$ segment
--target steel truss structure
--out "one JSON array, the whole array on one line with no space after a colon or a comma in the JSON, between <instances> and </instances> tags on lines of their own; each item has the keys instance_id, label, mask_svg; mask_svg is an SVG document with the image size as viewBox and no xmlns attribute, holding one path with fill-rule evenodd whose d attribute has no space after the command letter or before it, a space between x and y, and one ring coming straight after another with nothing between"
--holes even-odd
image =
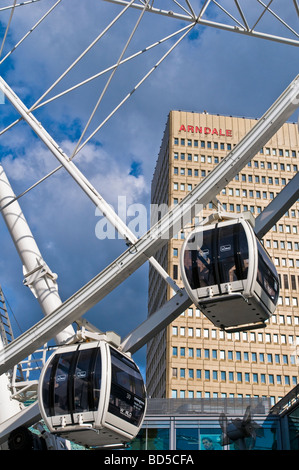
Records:
<instances>
[{"instance_id":1,"label":"steel truss structure","mask_svg":"<svg viewBox=\"0 0 299 470\"><path fill-rule=\"evenodd\" d=\"M148 260L174 291L174 297L121 341L122 351L134 353L192 304L184 289L180 289L154 258L156 251L167 243L172 234L183 228L185 222L193 214L197 204L208 204L269 140L288 118L295 112L299 105L299 75L295 79L252 129L209 175L145 234L138 240L72 161L80 151L158 67L194 27L212 27L256 38L269 40L292 46L299 46L299 34L273 9L272 0L266 4L260 0L256 1L256 18L249 17L240 0L232 0L230 11L214 0L207 0L195 9L189 0L184 2L170 1L168 10L158 8L166 2L145 1L104 0L122 7L121 11L98 36L30 108L26 106L4 79L0 77L0 89L21 117L1 131L2 135L21 121L26 122L57 160L60 165L16 198L2 166L0 170L0 202L1 212L24 265L25 281L37 298L45 317L22 335L0 348L0 374L5 374L28 356L38 350L48 341L56 336L61 344L75 333L69 325L75 321L80 322L80 318ZM65 169L94 204L114 226L129 247L125 252L66 301L62 303L59 297L55 275L44 261L18 203L18 199L61 168ZM32 113L41 107L106 73L110 74L81 135L71 155L65 153ZM140 15L116 63L80 83L48 99L49 94L118 20L129 9L140 10ZM176 35L180 36L136 85L99 125L86 137L87 132L118 67L166 41L173 41ZM154 14L188 23L184 27L128 57L125 54L144 14ZM299 197L298 174L256 220L256 234L260 239ZM0 425L0 444L5 441L12 429L23 424L29 425L37 421L40 417L37 403L11 416ZM51 13L63 0L58 0L1 60L1 65L14 51ZM272 20L285 30L285 36L274 35L257 29L262 26L265 15L270 16ZM13 4L1 9L10 9L10 15L0 50L1 56L15 8L32 4L42 0L34 0L19 4L15 0ZM32 255L24 256L24 250L19 246L22 233L26 233L32 247ZM211 20L216 11L221 13L227 22L215 22ZM292 0L291 5L294 13L299 19L299 8L297 0ZM16 227L20 219L22 223L21 233ZM18 397L19 390L15 390L14 397Z\"/></svg>"},{"instance_id":2,"label":"steel truss structure","mask_svg":"<svg viewBox=\"0 0 299 470\"><path fill-rule=\"evenodd\" d=\"M220 4L225 2L213 0L205 0L196 8L192 6L190 0L180 1L172 0L169 11L165 9L165 2L152 1L147 7L147 11L151 13L166 16L183 21L206 27L210 27L258 38L266 39L297 46L299 45L299 38L298 31L294 30L282 17L272 5L273 0L266 2L259 0L253 1L250 6L257 7L254 16L249 15L248 9L245 2L238 0L231 1L229 7ZM278 36L262 30L263 17L268 14L271 15L273 21L280 23L290 34L290 38L285 35ZM141 0L135 3L123 0L106 0L104 1L121 5L131 5L132 8L143 9L146 2ZM297 0L293 0L294 16L299 15L299 5ZM223 13L221 22L210 20L219 12ZM164 9L159 8L157 4L161 5Z\"/></svg>"}]
</instances>

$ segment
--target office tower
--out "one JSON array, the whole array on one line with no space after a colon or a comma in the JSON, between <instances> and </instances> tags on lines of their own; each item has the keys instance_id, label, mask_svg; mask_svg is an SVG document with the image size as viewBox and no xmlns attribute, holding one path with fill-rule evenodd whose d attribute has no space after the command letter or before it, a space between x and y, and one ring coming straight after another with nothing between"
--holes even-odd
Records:
<instances>
[{"instance_id":1,"label":"office tower","mask_svg":"<svg viewBox=\"0 0 299 470\"><path fill-rule=\"evenodd\" d=\"M271 397L273 403L285 395L298 382L299 322L299 241L298 234L299 204L298 200L264 237L262 242L274 262L278 272L281 286L278 307L264 329L232 333L227 333L217 328L193 305L150 342L147 349L147 387L149 396L170 398L229 397ZM234 147L257 122L253 119L179 111L171 111L166 124L152 182L151 203L163 208L163 204L169 206L179 203ZM296 123L285 123L282 127L260 151L221 192L217 197L226 211L236 214L249 211L256 217L297 173L299 161L299 137ZM180 252L186 234L205 216L214 209L210 203L204 208L202 213L195 217L158 252L156 257L177 283L182 286L180 270ZM151 267L149 277L149 315L154 312L174 293Z\"/></svg>"}]
</instances>

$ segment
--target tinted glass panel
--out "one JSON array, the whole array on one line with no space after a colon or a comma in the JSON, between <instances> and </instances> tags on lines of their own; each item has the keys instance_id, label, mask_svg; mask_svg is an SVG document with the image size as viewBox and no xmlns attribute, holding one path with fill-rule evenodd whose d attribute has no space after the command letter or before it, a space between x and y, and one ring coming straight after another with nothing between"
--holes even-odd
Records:
<instances>
[{"instance_id":1,"label":"tinted glass panel","mask_svg":"<svg viewBox=\"0 0 299 470\"><path fill-rule=\"evenodd\" d=\"M54 379L54 383L51 384L54 386L54 404L53 402L54 410L54 415L59 415L69 413L69 404L68 381L70 368L73 356L74 356L74 351L60 354Z\"/></svg>"},{"instance_id":2,"label":"tinted glass panel","mask_svg":"<svg viewBox=\"0 0 299 470\"><path fill-rule=\"evenodd\" d=\"M70 414L77 412L95 411L98 405L101 385L101 354L99 349L95 348L85 349L87 350L65 352L54 356L46 371L43 383L43 400L45 411L48 416L52 416L66 414Z\"/></svg>"},{"instance_id":3,"label":"tinted glass panel","mask_svg":"<svg viewBox=\"0 0 299 470\"><path fill-rule=\"evenodd\" d=\"M243 226L240 224L234 224L218 228L218 247L219 265L220 283L231 282L246 279L248 267L248 249L247 238Z\"/></svg>"},{"instance_id":4,"label":"tinted glass panel","mask_svg":"<svg viewBox=\"0 0 299 470\"><path fill-rule=\"evenodd\" d=\"M94 371L94 375L93 379L94 383L93 392L93 402L94 400L93 410L96 410L98 407L99 400L101 388L101 379L102 371L101 354L100 350L97 350L97 354L95 362Z\"/></svg>"},{"instance_id":5,"label":"tinted glass panel","mask_svg":"<svg viewBox=\"0 0 299 470\"><path fill-rule=\"evenodd\" d=\"M187 450L191 451L194 450L199 450L199 429L197 428L180 428L176 429L176 449L179 450Z\"/></svg>"},{"instance_id":6,"label":"tinted glass panel","mask_svg":"<svg viewBox=\"0 0 299 470\"><path fill-rule=\"evenodd\" d=\"M74 412L94 411L93 390L93 381L94 369L95 355L97 351L94 347L94 349L87 349L79 351L76 366L74 373L74 382L73 386L74 390Z\"/></svg>"},{"instance_id":7,"label":"tinted glass panel","mask_svg":"<svg viewBox=\"0 0 299 470\"><path fill-rule=\"evenodd\" d=\"M215 273L213 249L213 238L215 231L213 230L205 230L207 231L195 233L193 238L189 240L184 255L184 265L186 276L190 285L191 289L195 289L216 284L215 283Z\"/></svg>"},{"instance_id":8,"label":"tinted glass panel","mask_svg":"<svg viewBox=\"0 0 299 470\"><path fill-rule=\"evenodd\" d=\"M46 371L43 382L42 391L42 398L45 411L46 415L50 417L51 411L50 412L51 405L52 400L53 402L53 398L49 389L51 376L52 374L53 367L54 365L52 360L46 370Z\"/></svg>"},{"instance_id":9,"label":"tinted glass panel","mask_svg":"<svg viewBox=\"0 0 299 470\"><path fill-rule=\"evenodd\" d=\"M184 255L184 265L186 276L190 285L191 289L195 289L207 286L246 279L248 270L248 246L246 234L242 224L233 224L222 227L216 227L213 229L195 233L188 243Z\"/></svg>"},{"instance_id":10,"label":"tinted glass panel","mask_svg":"<svg viewBox=\"0 0 299 470\"><path fill-rule=\"evenodd\" d=\"M259 257L258 264L257 281L262 287L264 291L274 304L276 304L278 299L279 291L279 285L277 273L275 268L264 249L258 241L258 255Z\"/></svg>"},{"instance_id":11,"label":"tinted glass panel","mask_svg":"<svg viewBox=\"0 0 299 470\"><path fill-rule=\"evenodd\" d=\"M127 421L136 426L138 426L143 417L145 406L145 393L143 381L140 372L133 362L127 359L116 351L111 348L112 374L109 408L108 410L115 415Z\"/></svg>"}]
</instances>

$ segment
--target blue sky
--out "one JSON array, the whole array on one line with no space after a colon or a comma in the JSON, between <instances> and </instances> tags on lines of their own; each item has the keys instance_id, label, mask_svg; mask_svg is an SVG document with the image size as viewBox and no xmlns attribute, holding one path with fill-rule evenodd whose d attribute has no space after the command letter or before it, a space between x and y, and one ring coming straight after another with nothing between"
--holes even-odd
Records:
<instances>
[{"instance_id":1,"label":"blue sky","mask_svg":"<svg viewBox=\"0 0 299 470\"><path fill-rule=\"evenodd\" d=\"M172 108L258 118L262 115L298 73L298 47L291 46L197 25L193 30L75 157L74 162L113 207L117 208L118 196L126 197L127 204L139 203L149 207L151 181L168 113ZM98 218L93 205L63 169L21 198L20 203L46 262L58 276L60 296L65 300L115 259L126 247L122 240L99 240L94 233ZM64 0L51 14L0 66L0 73L29 108L120 11L122 7L96 0ZM67 154L71 155L109 75L105 74L81 88L38 109L34 114ZM1 136L1 161L16 193L22 192L58 165L57 161L23 122ZM124 336L147 317L148 266L145 265L89 312L85 316L101 330L113 330ZM1 251L0 264L0 282L22 332L42 318L38 306L30 291L22 285L23 278L21 265L3 221L0 220ZM140 12L131 9L57 86L48 96L53 95L116 63ZM176 41L175 37L124 65L117 71L97 111L87 134L97 127ZM183 20L146 13L124 57L133 54L187 25ZM53 4L50 0L42 1L16 9L2 53L2 58ZM275 0L273 6L293 28L299 30L292 1ZM270 14L265 14L260 25L261 31L294 37L281 23L275 22ZM19 117L7 101L0 108L1 129ZM261 11L258 2L242 2L252 25ZM208 12L207 19L232 21L214 5ZM10 13L0 11L0 31L3 36ZM155 2L156 7L180 11L171 1ZM144 368L145 348L135 355L139 365ZM192 0L191 4L197 12L203 2ZM226 0L220 4L229 8L234 2ZM12 318L16 336L21 332Z\"/></svg>"}]
</instances>

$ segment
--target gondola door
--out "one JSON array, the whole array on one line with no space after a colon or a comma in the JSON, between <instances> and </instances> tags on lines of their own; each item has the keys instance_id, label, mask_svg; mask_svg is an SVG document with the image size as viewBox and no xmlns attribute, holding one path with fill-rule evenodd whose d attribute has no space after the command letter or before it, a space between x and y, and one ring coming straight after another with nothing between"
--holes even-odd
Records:
<instances>
[{"instance_id":1,"label":"gondola door","mask_svg":"<svg viewBox=\"0 0 299 470\"><path fill-rule=\"evenodd\" d=\"M102 379L102 358L101 349L95 346L91 348L90 344L82 345L78 346L60 348L58 352L52 356L46 370L46 374L43 379L42 402L43 411L48 418L53 429L63 426L94 422L97 412L101 395Z\"/></svg>"},{"instance_id":2,"label":"gondola door","mask_svg":"<svg viewBox=\"0 0 299 470\"><path fill-rule=\"evenodd\" d=\"M107 345L107 354L110 360L108 360L110 377L110 391L107 390L107 397L109 400L105 407L105 412L102 419L105 426L114 429L122 429L127 436L135 436L143 421L146 408L146 394L143 380L140 371L134 362L111 346Z\"/></svg>"},{"instance_id":3,"label":"gondola door","mask_svg":"<svg viewBox=\"0 0 299 470\"><path fill-rule=\"evenodd\" d=\"M247 223L234 222L229 221L198 229L193 232L187 242L184 249L183 271L183 277L184 283L192 298L195 298L196 302L212 297L224 295L231 291L238 292L249 293L252 286L253 273L256 268L257 263L255 258L256 244L254 236Z\"/></svg>"},{"instance_id":4,"label":"gondola door","mask_svg":"<svg viewBox=\"0 0 299 470\"><path fill-rule=\"evenodd\" d=\"M255 277L254 273L257 264L256 255L256 241L251 229L246 222L235 222L225 223L225 222L216 226L215 237L215 243L217 247L217 255L218 289L220 294L225 294L229 291L237 292L241 292L245 297L250 294L253 282L252 281Z\"/></svg>"}]
</instances>

